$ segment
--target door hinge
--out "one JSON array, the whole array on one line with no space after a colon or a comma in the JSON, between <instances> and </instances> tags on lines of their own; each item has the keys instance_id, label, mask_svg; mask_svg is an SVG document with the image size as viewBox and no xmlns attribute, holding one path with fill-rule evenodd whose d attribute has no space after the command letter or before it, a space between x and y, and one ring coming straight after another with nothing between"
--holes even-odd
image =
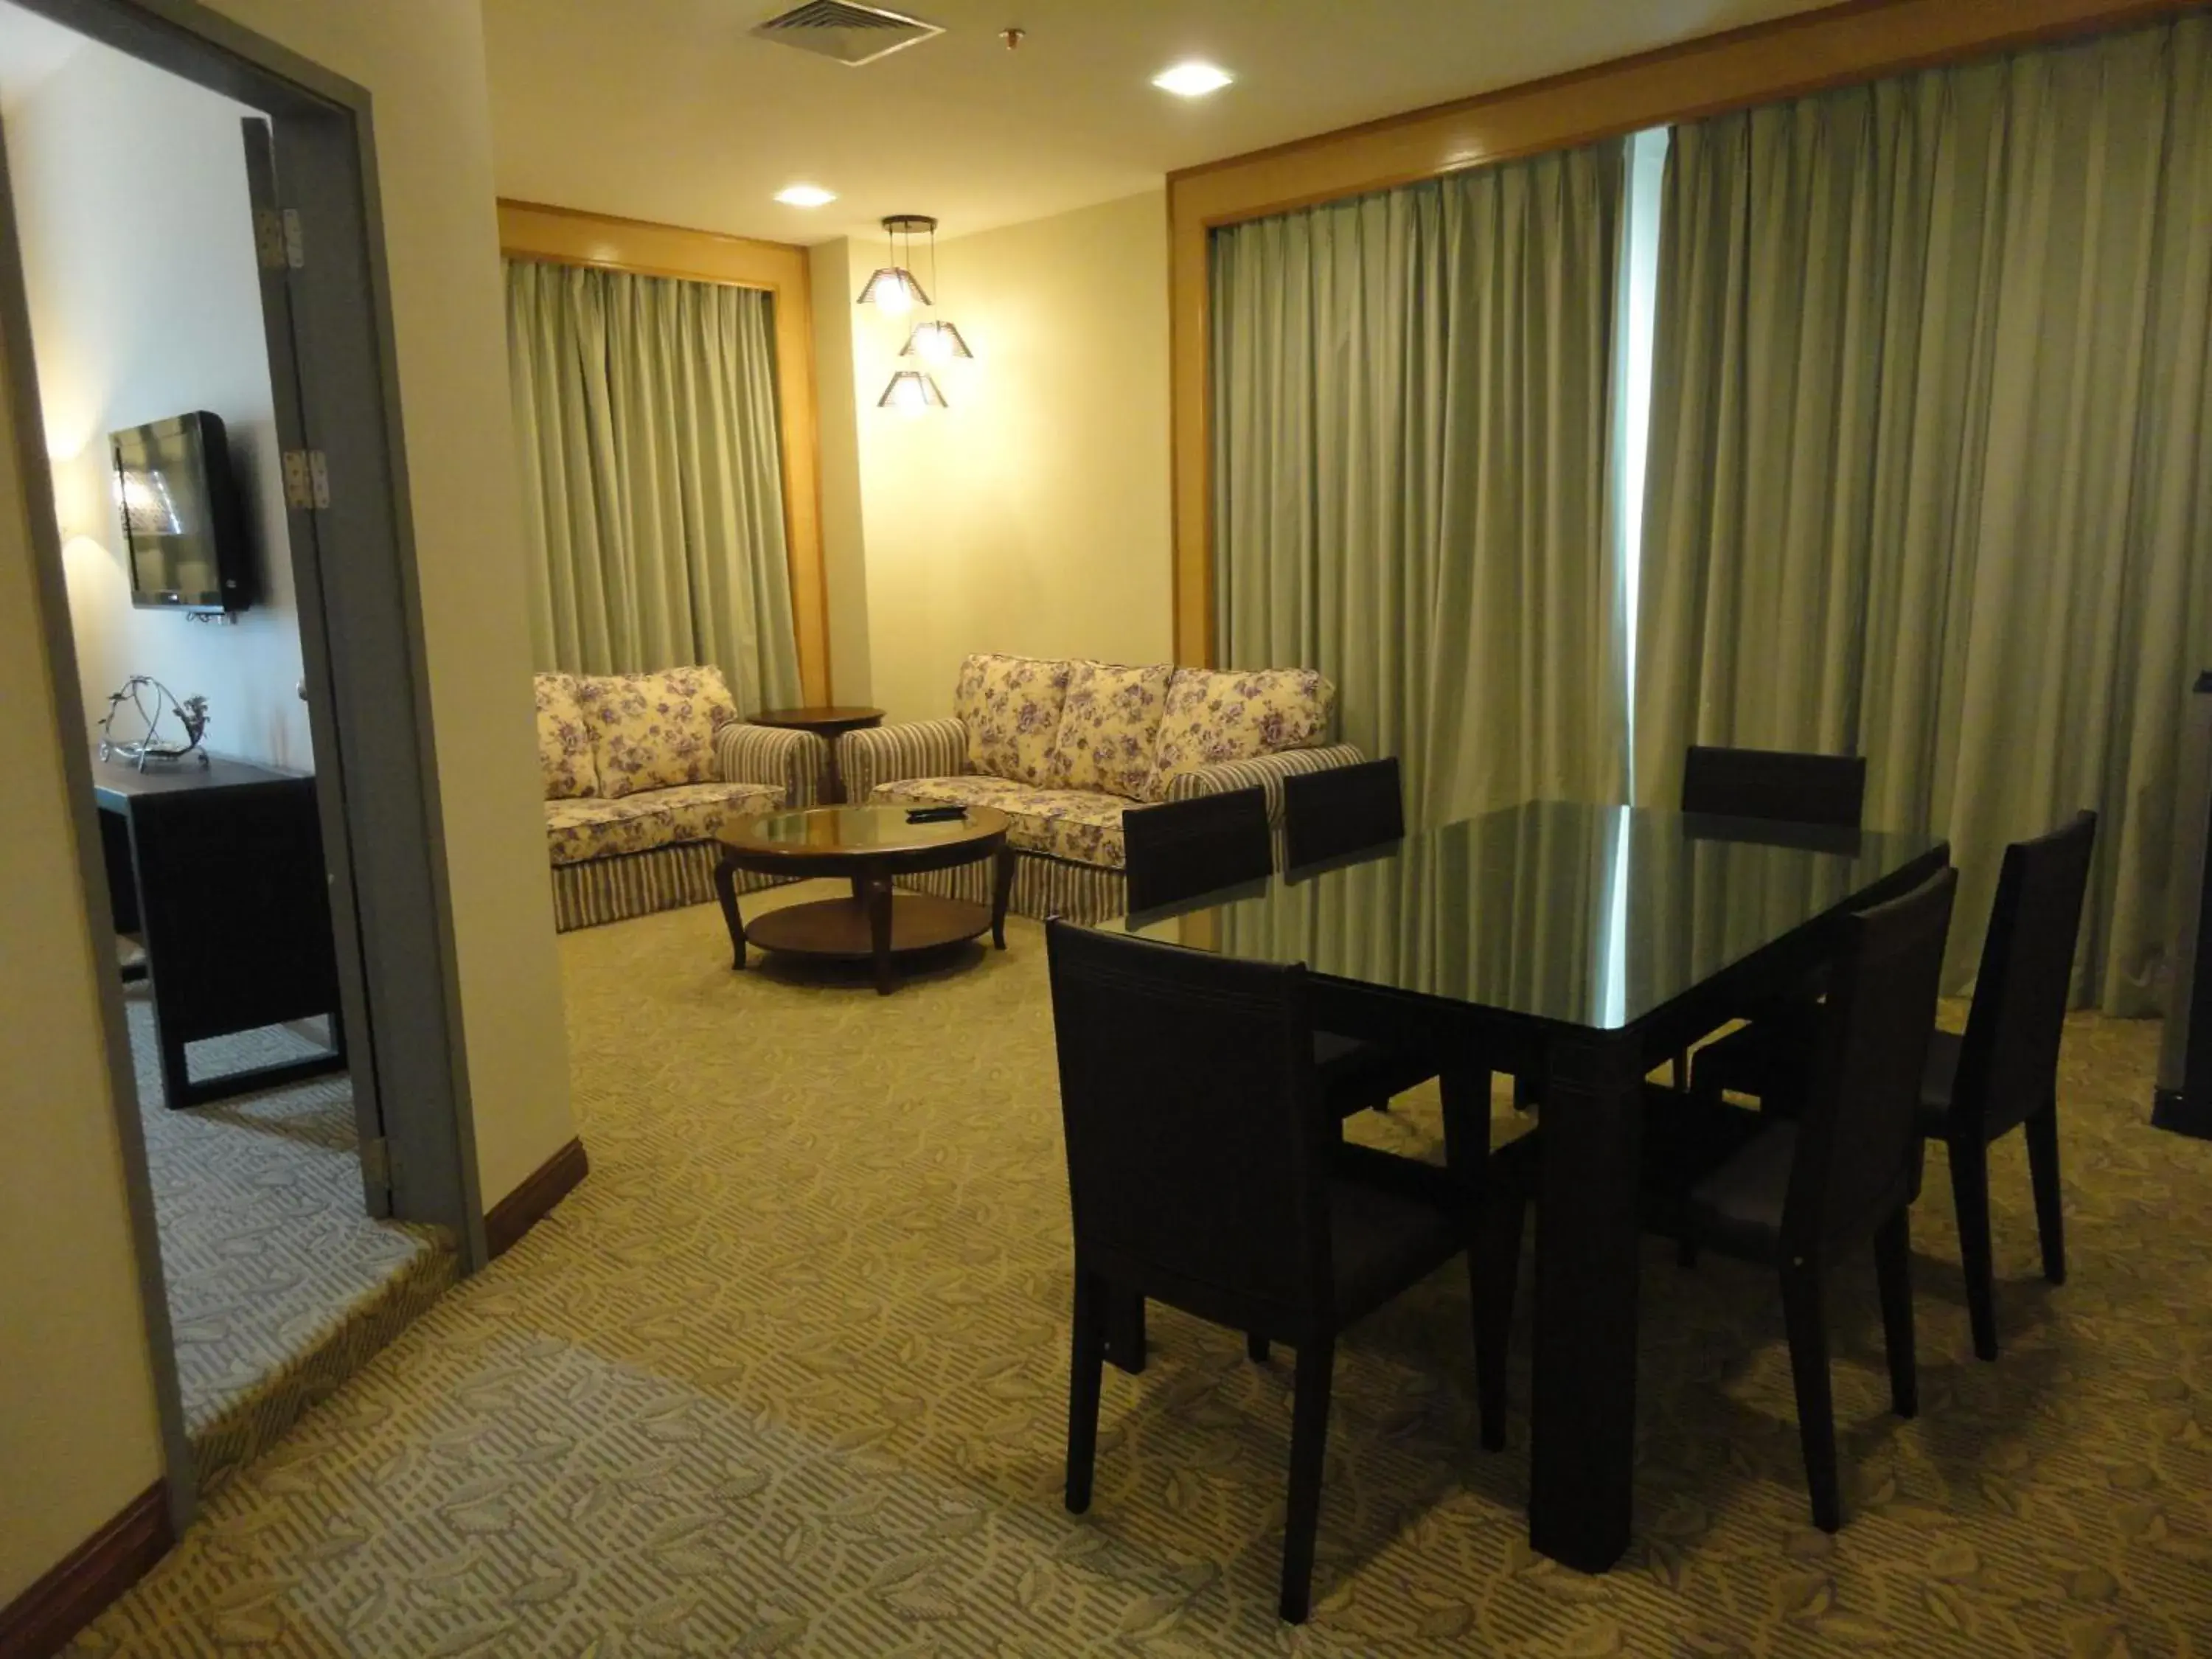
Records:
<instances>
[{"instance_id":1,"label":"door hinge","mask_svg":"<svg viewBox=\"0 0 2212 1659\"><path fill-rule=\"evenodd\" d=\"M364 1139L361 1145L361 1158L365 1181L369 1186L389 1190L392 1184L392 1164L388 1141L381 1136Z\"/></svg>"},{"instance_id":2,"label":"door hinge","mask_svg":"<svg viewBox=\"0 0 2212 1659\"><path fill-rule=\"evenodd\" d=\"M295 509L325 509L331 504L326 457L320 450L287 450L283 453L282 461L287 507Z\"/></svg>"},{"instance_id":3,"label":"door hinge","mask_svg":"<svg viewBox=\"0 0 2212 1659\"><path fill-rule=\"evenodd\" d=\"M305 263L303 228L298 212L293 210L257 209L254 217L258 258L262 269L275 270L302 268Z\"/></svg>"}]
</instances>

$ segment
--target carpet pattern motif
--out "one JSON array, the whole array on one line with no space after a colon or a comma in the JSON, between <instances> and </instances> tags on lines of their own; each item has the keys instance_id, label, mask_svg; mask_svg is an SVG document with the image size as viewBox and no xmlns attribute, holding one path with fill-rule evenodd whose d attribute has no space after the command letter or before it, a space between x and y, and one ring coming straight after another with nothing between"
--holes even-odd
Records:
<instances>
[{"instance_id":1,"label":"carpet pattern motif","mask_svg":"<svg viewBox=\"0 0 2212 1659\"><path fill-rule=\"evenodd\" d=\"M1096 1503L1083 1518L1060 1506L1069 1288L1067 1227L1041 931L1017 923L1011 953L974 952L890 996L773 967L732 975L714 909L703 907L563 936L574 1064L592 1177L512 1253L448 1296L222 1492L175 1553L78 1642L80 1655L643 1655L1784 1654L1880 1650L2028 1656L2203 1655L2212 1641L2212 1150L2145 1127L2155 1028L2081 1018L2069 1028L2063 1086L2072 1282L2042 1285L2018 1138L1996 1158L2002 1361L1972 1358L1942 1170L1914 1215L1923 1413L1911 1425L1888 1418L1871 1267L1840 1284L1836 1385L1850 1521L1833 1540L1808 1526L1777 1293L1764 1276L1717 1260L1686 1273L1655 1243L1644 1274L1639 1504L1631 1553L1611 1575L1585 1578L1532 1555L1525 1542L1527 1337L1518 1340L1513 1449L1486 1455L1476 1445L1466 1274L1445 1270L1339 1345L1312 1624L1294 1632L1273 1617L1290 1397L1287 1356L1252 1365L1239 1337L1156 1310L1149 1372L1107 1375ZM1435 1147L1437 1102L1425 1092L1360 1131L1412 1150Z\"/></svg>"},{"instance_id":2,"label":"carpet pattern motif","mask_svg":"<svg viewBox=\"0 0 2212 1659\"><path fill-rule=\"evenodd\" d=\"M371 1220L364 1216L350 1083L343 1073L175 1112L164 1107L149 996L143 984L128 991L126 1006L185 1413L204 1493L268 1446L435 1300L455 1279L458 1255L441 1229ZM281 1027L190 1044L187 1057L196 1077L279 1062L313 1053L314 1044Z\"/></svg>"}]
</instances>

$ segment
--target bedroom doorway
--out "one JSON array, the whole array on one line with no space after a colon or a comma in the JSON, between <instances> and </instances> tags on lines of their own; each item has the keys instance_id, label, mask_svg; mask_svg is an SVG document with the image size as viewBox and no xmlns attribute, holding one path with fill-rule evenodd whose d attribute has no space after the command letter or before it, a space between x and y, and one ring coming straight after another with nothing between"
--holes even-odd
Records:
<instances>
[{"instance_id":1,"label":"bedroom doorway","mask_svg":"<svg viewBox=\"0 0 2212 1659\"><path fill-rule=\"evenodd\" d=\"M100 992L174 1523L188 1521L199 1490L242 1463L484 1255L483 1223L450 994L455 966L437 859L404 483L363 94L199 8L161 0L0 0L0 353L90 926L118 950ZM125 691L104 757L99 748L110 690Z\"/></svg>"}]
</instances>

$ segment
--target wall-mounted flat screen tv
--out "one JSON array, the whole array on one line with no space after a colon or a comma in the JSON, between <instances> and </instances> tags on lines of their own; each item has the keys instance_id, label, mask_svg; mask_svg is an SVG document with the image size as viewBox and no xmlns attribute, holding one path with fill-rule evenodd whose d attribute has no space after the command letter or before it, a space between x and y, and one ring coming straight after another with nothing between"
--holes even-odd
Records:
<instances>
[{"instance_id":1,"label":"wall-mounted flat screen tv","mask_svg":"<svg viewBox=\"0 0 2212 1659\"><path fill-rule=\"evenodd\" d=\"M110 441L133 599L136 606L201 611L235 611L247 607L256 597L243 514L222 420L211 413L200 410L112 434Z\"/></svg>"}]
</instances>

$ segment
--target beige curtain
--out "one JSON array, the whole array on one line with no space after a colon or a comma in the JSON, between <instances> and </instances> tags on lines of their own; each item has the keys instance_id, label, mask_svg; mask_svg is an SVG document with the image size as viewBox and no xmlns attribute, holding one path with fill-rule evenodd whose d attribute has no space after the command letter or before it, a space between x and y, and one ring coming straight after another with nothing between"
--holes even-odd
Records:
<instances>
[{"instance_id":1,"label":"beige curtain","mask_svg":"<svg viewBox=\"0 0 2212 1659\"><path fill-rule=\"evenodd\" d=\"M1434 824L1529 798L1619 799L1626 768L1622 628L1607 519L1611 361L1625 167L1622 146L1612 143L1243 224L1215 233L1212 270L1217 641L1224 665L1315 666L1337 684L1345 739L1406 763L1409 817Z\"/></svg>"},{"instance_id":2,"label":"beige curtain","mask_svg":"<svg viewBox=\"0 0 2212 1659\"><path fill-rule=\"evenodd\" d=\"M2156 1003L2183 712L2194 671L2212 659L2212 21L2198 14L2156 29L1843 91L1680 128L1668 161L1643 562L1635 736L1638 796L1671 803L1691 740L1865 753L1871 825L1929 827L1951 838L1963 878L1948 981L1960 987L1976 963L2002 847L2088 805L2100 811L2100 856L2083 935L2079 992L2114 1012L2147 1012Z\"/></svg>"},{"instance_id":3,"label":"beige curtain","mask_svg":"<svg viewBox=\"0 0 2212 1659\"><path fill-rule=\"evenodd\" d=\"M799 682L786 540L770 296L760 291L520 260L507 266L511 378L529 538L533 645L539 667L586 672L635 672L702 662L720 666L744 710L797 702Z\"/></svg>"}]
</instances>

